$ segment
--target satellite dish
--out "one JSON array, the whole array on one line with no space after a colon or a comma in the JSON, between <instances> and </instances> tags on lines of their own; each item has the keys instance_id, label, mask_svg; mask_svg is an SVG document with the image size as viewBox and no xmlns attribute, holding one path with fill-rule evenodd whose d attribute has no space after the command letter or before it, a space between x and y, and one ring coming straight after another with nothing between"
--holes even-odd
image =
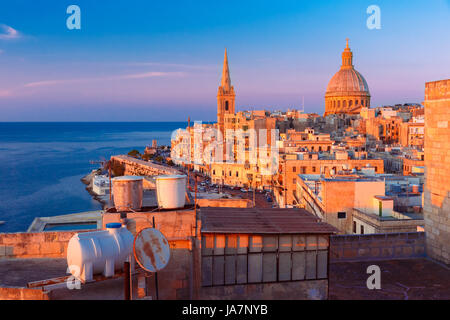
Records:
<instances>
[{"instance_id":1,"label":"satellite dish","mask_svg":"<svg viewBox=\"0 0 450 320\"><path fill-rule=\"evenodd\" d=\"M133 247L134 256L139 265L145 270L151 272L156 272L164 268L168 264L170 257L170 248L167 240L159 230L152 228L144 228L135 236Z\"/></svg>"}]
</instances>

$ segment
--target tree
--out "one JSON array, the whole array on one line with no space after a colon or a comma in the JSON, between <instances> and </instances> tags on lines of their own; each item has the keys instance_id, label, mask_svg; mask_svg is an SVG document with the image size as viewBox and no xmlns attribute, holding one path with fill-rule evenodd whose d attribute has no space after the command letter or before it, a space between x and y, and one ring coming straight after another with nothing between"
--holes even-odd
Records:
<instances>
[{"instance_id":1,"label":"tree","mask_svg":"<svg viewBox=\"0 0 450 320\"><path fill-rule=\"evenodd\" d=\"M140 156L142 157L141 158L144 160L148 161L153 158L153 155L149 154L144 154Z\"/></svg>"},{"instance_id":2,"label":"tree","mask_svg":"<svg viewBox=\"0 0 450 320\"><path fill-rule=\"evenodd\" d=\"M140 154L138 150L134 149L129 152L128 153L129 156L136 158L138 158L138 157Z\"/></svg>"}]
</instances>

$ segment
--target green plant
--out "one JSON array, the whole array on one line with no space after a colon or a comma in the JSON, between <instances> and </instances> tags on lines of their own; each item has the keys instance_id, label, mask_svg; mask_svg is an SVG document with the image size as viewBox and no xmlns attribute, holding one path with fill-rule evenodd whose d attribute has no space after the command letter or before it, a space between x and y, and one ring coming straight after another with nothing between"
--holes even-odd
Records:
<instances>
[{"instance_id":1,"label":"green plant","mask_svg":"<svg viewBox=\"0 0 450 320\"><path fill-rule=\"evenodd\" d=\"M136 158L139 156L140 156L140 152L138 150L134 149L129 152L128 153L129 156Z\"/></svg>"}]
</instances>

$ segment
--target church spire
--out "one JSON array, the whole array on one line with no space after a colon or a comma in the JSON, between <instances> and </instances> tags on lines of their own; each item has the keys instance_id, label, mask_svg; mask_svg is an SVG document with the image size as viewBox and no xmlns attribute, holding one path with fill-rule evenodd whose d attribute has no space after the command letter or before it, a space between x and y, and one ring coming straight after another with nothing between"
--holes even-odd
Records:
<instances>
[{"instance_id":1,"label":"church spire","mask_svg":"<svg viewBox=\"0 0 450 320\"><path fill-rule=\"evenodd\" d=\"M224 61L223 66L221 85L224 91L226 92L230 91L231 86L231 82L229 68L228 64L227 51L225 47Z\"/></svg>"},{"instance_id":2,"label":"church spire","mask_svg":"<svg viewBox=\"0 0 450 320\"><path fill-rule=\"evenodd\" d=\"M349 40L350 39L346 38L346 47L343 52L342 55L342 64L341 69L348 69L353 68L352 59L353 59L353 55L349 47Z\"/></svg>"},{"instance_id":3,"label":"church spire","mask_svg":"<svg viewBox=\"0 0 450 320\"><path fill-rule=\"evenodd\" d=\"M226 47L225 49L224 60L222 73L221 84L218 89L217 100L217 119L218 127L223 135L225 131L225 117L231 115L235 115L235 94L233 86L231 84L230 74L229 70L227 52Z\"/></svg>"}]
</instances>

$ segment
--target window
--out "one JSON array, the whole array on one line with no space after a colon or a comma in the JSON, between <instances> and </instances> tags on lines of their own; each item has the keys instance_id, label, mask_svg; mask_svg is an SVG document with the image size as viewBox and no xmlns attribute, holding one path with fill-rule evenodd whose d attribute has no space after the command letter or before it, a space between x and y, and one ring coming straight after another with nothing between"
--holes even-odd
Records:
<instances>
[{"instance_id":1,"label":"window","mask_svg":"<svg viewBox=\"0 0 450 320\"><path fill-rule=\"evenodd\" d=\"M353 221L353 233L356 234L357 232L357 226L356 221Z\"/></svg>"},{"instance_id":2,"label":"window","mask_svg":"<svg viewBox=\"0 0 450 320\"><path fill-rule=\"evenodd\" d=\"M213 170L213 175L215 175L215 170Z\"/></svg>"},{"instance_id":3,"label":"window","mask_svg":"<svg viewBox=\"0 0 450 320\"><path fill-rule=\"evenodd\" d=\"M225 111L228 111L229 109L229 102L227 101L225 101Z\"/></svg>"},{"instance_id":4,"label":"window","mask_svg":"<svg viewBox=\"0 0 450 320\"><path fill-rule=\"evenodd\" d=\"M338 212L338 219L345 219L346 217L346 212Z\"/></svg>"},{"instance_id":5,"label":"window","mask_svg":"<svg viewBox=\"0 0 450 320\"><path fill-rule=\"evenodd\" d=\"M328 253L328 236L320 235L250 235L232 234L228 235L220 234L202 234L201 261L202 286L216 286L253 283L261 283L323 279L327 279Z\"/></svg>"},{"instance_id":6,"label":"window","mask_svg":"<svg viewBox=\"0 0 450 320\"><path fill-rule=\"evenodd\" d=\"M316 172L316 167L314 165L312 168L312 172Z\"/></svg>"},{"instance_id":7,"label":"window","mask_svg":"<svg viewBox=\"0 0 450 320\"><path fill-rule=\"evenodd\" d=\"M296 172L296 168L295 165L292 169L293 172Z\"/></svg>"},{"instance_id":8,"label":"window","mask_svg":"<svg viewBox=\"0 0 450 320\"><path fill-rule=\"evenodd\" d=\"M239 175L237 171L236 172L236 177L239 177Z\"/></svg>"},{"instance_id":9,"label":"window","mask_svg":"<svg viewBox=\"0 0 450 320\"><path fill-rule=\"evenodd\" d=\"M360 232L361 230L360 234L364 234L364 227L362 224L360 227Z\"/></svg>"},{"instance_id":10,"label":"window","mask_svg":"<svg viewBox=\"0 0 450 320\"><path fill-rule=\"evenodd\" d=\"M296 178L293 178L293 184L296 184Z\"/></svg>"}]
</instances>

